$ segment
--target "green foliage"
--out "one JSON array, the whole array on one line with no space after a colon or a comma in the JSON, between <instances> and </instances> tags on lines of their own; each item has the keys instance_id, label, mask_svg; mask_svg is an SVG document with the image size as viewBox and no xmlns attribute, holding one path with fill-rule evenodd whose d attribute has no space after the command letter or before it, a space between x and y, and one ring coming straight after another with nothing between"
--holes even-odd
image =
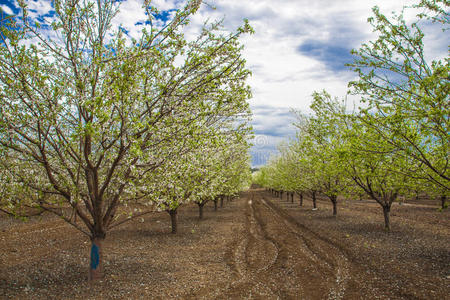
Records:
<instances>
[{"instance_id":1,"label":"green foliage","mask_svg":"<svg viewBox=\"0 0 450 300\"><path fill-rule=\"evenodd\" d=\"M311 107L314 112L313 116L307 117L297 112L298 121L296 125L298 129L297 138L286 145L280 145L279 149L280 155L269 160L269 165L263 168L255 178L257 183L277 190L315 193L320 191L329 197L332 202L336 203L338 195L345 191L349 181L343 174L344 172L342 160L343 144L343 129L345 124L341 119L345 112L345 106L325 92L313 94L314 100Z\"/></svg>"},{"instance_id":2,"label":"green foliage","mask_svg":"<svg viewBox=\"0 0 450 300\"><path fill-rule=\"evenodd\" d=\"M187 40L182 33L193 14L199 9L202 1L189 0L163 28L155 20L157 13L150 1L145 1L143 8L147 11L148 19L139 39L132 39L112 24L121 2L109 0L95 2L56 0L54 4L56 20L51 26L51 32L34 26L27 12L26 3L22 1L23 18L20 22L1 27L0 65L0 150L7 155L2 156L0 173L6 178L1 184L12 194L28 200L31 204L59 215L90 237L104 237L109 228L144 212L150 201L160 195L171 198L169 206L177 205L173 199L185 199L201 182L205 186L210 174L218 174L223 163L217 157L205 155L204 162L200 151L205 147L220 154L225 141L242 146L250 130L248 124L250 112L247 100L252 94L246 80L250 74L241 55L242 47L239 40L242 35L253 31L247 22L235 32L225 33L220 22L206 23L196 40ZM8 194L2 201L2 208L20 203ZM144 207L132 213L125 206L130 202ZM60 207L72 207L72 214L66 214ZM184 181L190 174L199 180L195 182ZM234 181L237 173L230 171L228 181ZM198 173L202 166L210 168L205 174ZM128 217L121 220L119 206ZM215 184L202 191L205 196ZM175 191L158 188L173 186ZM237 189L235 181L230 190Z\"/></svg>"},{"instance_id":3,"label":"green foliage","mask_svg":"<svg viewBox=\"0 0 450 300\"><path fill-rule=\"evenodd\" d=\"M449 97L450 84L449 79L449 57L437 60L428 61L424 48L424 34L422 28L421 19L433 20L435 26L445 31L448 24L448 1L424 1L415 6L423 11L418 16L418 20L410 25L405 22L401 13L391 20L382 14L377 7L373 9L374 15L369 21L378 35L377 39L352 52L358 57L350 66L359 76L358 80L349 83L353 93L361 96L366 106L361 110L360 121L377 135L379 140L392 146L397 152L397 157L410 161L401 171L406 175L421 181L426 181L440 188L449 189L450 172L449 167L449 140L450 125L448 116L450 112Z\"/></svg>"}]
</instances>

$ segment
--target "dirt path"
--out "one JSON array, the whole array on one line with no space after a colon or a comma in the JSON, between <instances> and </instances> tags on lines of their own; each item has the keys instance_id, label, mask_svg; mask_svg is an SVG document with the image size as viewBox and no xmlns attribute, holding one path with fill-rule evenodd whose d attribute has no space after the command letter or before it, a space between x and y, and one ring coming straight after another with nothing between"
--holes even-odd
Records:
<instances>
[{"instance_id":1,"label":"dirt path","mask_svg":"<svg viewBox=\"0 0 450 300\"><path fill-rule=\"evenodd\" d=\"M263 193L258 191L250 191L245 198L246 204L245 208L246 222L245 230L236 243L232 248L231 264L236 272L235 280L219 292L214 293L214 298L229 299L339 299L347 298L351 279L350 274L355 275L354 270L350 273L351 265L347 257L341 249L304 228L299 227L294 221L279 208L263 197Z\"/></svg>"}]
</instances>

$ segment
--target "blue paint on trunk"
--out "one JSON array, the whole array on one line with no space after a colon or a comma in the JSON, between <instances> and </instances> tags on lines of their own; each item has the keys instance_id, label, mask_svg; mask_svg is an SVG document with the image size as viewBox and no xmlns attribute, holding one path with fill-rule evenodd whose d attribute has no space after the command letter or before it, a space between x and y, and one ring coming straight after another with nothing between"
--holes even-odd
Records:
<instances>
[{"instance_id":1,"label":"blue paint on trunk","mask_svg":"<svg viewBox=\"0 0 450 300\"><path fill-rule=\"evenodd\" d=\"M93 244L92 243L91 252L91 260L90 265L91 269L97 269L97 268L99 264L99 249L97 245Z\"/></svg>"}]
</instances>

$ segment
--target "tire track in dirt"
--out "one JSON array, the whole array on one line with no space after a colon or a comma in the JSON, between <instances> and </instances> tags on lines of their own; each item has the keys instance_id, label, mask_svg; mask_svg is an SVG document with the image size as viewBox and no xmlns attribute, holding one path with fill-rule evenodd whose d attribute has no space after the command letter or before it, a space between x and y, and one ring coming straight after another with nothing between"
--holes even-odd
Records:
<instances>
[{"instance_id":1,"label":"tire track in dirt","mask_svg":"<svg viewBox=\"0 0 450 300\"><path fill-rule=\"evenodd\" d=\"M250 214L250 219L249 217L250 224L249 229L250 235L250 240L249 247L247 247L245 256L246 260L246 265L257 272L264 271L273 266L278 258L279 251L277 246L276 241L267 236L266 232L263 229L260 222L256 219L255 215L255 211L252 200L249 200Z\"/></svg>"},{"instance_id":2,"label":"tire track in dirt","mask_svg":"<svg viewBox=\"0 0 450 300\"><path fill-rule=\"evenodd\" d=\"M219 293L215 293L214 297L218 299L243 298L247 299L262 298L279 299L278 295L275 294L270 287L260 280L260 274L265 272L274 265L278 258L278 247L274 242L266 237L263 229L255 216L255 210L253 204L253 195L248 198L244 198L246 219L244 232L239 241L235 244L235 248L231 250L232 254L230 263L236 271L236 279Z\"/></svg>"},{"instance_id":3,"label":"tire track in dirt","mask_svg":"<svg viewBox=\"0 0 450 300\"><path fill-rule=\"evenodd\" d=\"M338 248L317 236L299 227L288 218L286 216L281 209L275 206L274 204L267 201L262 196L261 201L263 205L264 205L280 218L280 220L286 225L286 229L296 238L299 244L298 250L302 252L305 256L305 258L310 259L312 264L315 264L316 269L314 271L319 273L328 284L328 294L326 298L331 299L342 299L345 293L347 282L350 277L350 263L345 254Z\"/></svg>"},{"instance_id":4,"label":"tire track in dirt","mask_svg":"<svg viewBox=\"0 0 450 300\"><path fill-rule=\"evenodd\" d=\"M246 220L245 228L243 233L230 251L229 263L236 272L236 280L219 291L214 292L214 297L220 299L319 299L340 299L344 297L348 281L350 277L350 263L345 254L338 248L289 220L273 203L265 200L260 192L251 191L247 194L245 210Z\"/></svg>"},{"instance_id":5,"label":"tire track in dirt","mask_svg":"<svg viewBox=\"0 0 450 300\"><path fill-rule=\"evenodd\" d=\"M226 252L224 257L226 262L234 273L232 280L219 287L214 290L209 289L205 289L199 292L188 296L189 299L280 299L264 281L260 280L260 274L265 272L274 265L278 258L278 248L276 244L265 236L265 232L256 218L253 203L253 199L252 195L247 195L250 197L242 197L243 205L244 219L243 230L237 233L237 237Z\"/></svg>"}]
</instances>

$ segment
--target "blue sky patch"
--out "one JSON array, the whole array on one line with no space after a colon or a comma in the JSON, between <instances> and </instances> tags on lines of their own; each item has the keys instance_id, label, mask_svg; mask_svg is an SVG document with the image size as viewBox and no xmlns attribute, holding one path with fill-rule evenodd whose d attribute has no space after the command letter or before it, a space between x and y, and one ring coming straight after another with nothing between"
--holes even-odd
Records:
<instances>
[{"instance_id":1,"label":"blue sky patch","mask_svg":"<svg viewBox=\"0 0 450 300\"><path fill-rule=\"evenodd\" d=\"M342 45L338 45L321 41L309 40L300 45L297 50L300 54L314 58L323 63L330 69L337 72L343 71L348 69L344 64L353 62L353 56L350 54L351 48L347 48Z\"/></svg>"},{"instance_id":2,"label":"blue sky patch","mask_svg":"<svg viewBox=\"0 0 450 300\"><path fill-rule=\"evenodd\" d=\"M161 21L165 23L170 20L171 13L177 10L175 9L171 9L169 10L161 11L157 14L153 14L153 17L157 20Z\"/></svg>"}]
</instances>

